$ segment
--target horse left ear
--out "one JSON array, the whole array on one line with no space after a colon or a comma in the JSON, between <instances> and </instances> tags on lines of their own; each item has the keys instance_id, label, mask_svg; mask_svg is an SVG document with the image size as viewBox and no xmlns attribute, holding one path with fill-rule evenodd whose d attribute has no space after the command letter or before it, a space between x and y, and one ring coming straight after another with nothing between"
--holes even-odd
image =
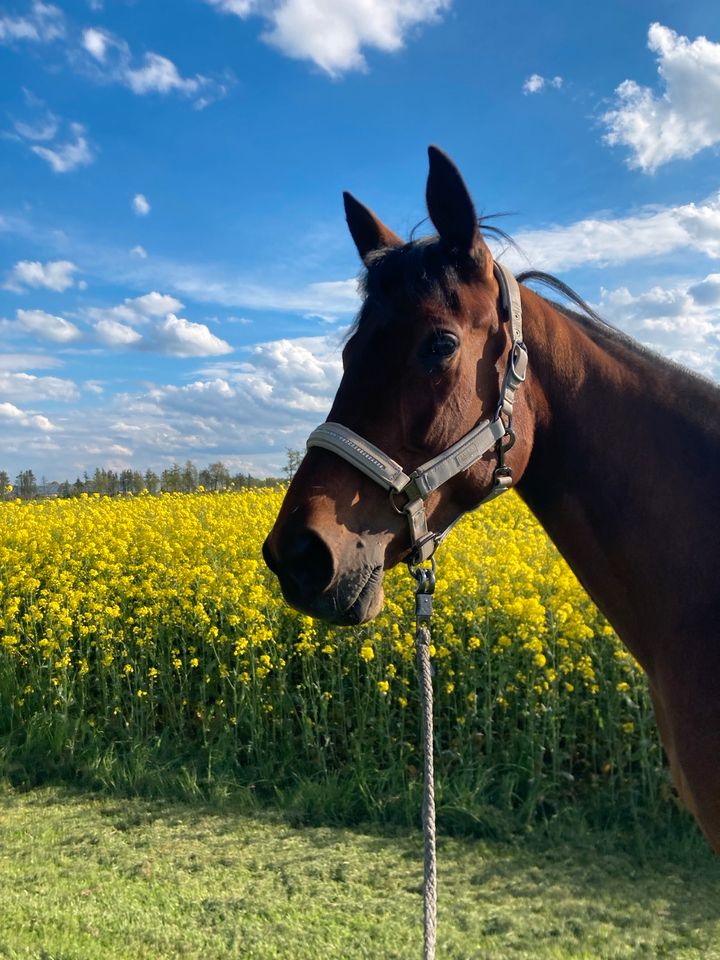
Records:
<instances>
[{"instance_id":1,"label":"horse left ear","mask_svg":"<svg viewBox=\"0 0 720 960\"><path fill-rule=\"evenodd\" d=\"M404 245L402 239L383 223L372 211L357 200L353 195L346 191L343 195L347 223L351 234L363 262L367 263L367 259L370 254L380 249L396 247Z\"/></svg>"},{"instance_id":2,"label":"horse left ear","mask_svg":"<svg viewBox=\"0 0 720 960\"><path fill-rule=\"evenodd\" d=\"M432 222L436 228L441 239L451 248L478 259L488 260L492 265L492 259L480 233L476 211L470 194L456 165L442 150L435 146L430 146L428 150L430 166L426 192L427 207Z\"/></svg>"}]
</instances>

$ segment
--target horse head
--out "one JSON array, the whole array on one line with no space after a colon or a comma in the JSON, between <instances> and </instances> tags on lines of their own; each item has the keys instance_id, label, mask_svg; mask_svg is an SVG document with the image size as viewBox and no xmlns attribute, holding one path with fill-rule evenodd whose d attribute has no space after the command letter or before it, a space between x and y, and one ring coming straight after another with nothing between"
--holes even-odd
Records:
<instances>
[{"instance_id":1,"label":"horse head","mask_svg":"<svg viewBox=\"0 0 720 960\"><path fill-rule=\"evenodd\" d=\"M522 390L512 410L514 444L505 459L499 447L511 436L502 409L515 343L506 314L501 275L483 238L470 194L453 161L432 146L426 196L429 214L438 236L405 243L351 194L344 195L348 227L365 267L362 283L364 302L343 349L343 374L328 420L349 432L349 446L365 447L401 470L406 482L414 470L452 447L482 422L501 426L481 457L423 496L423 522L433 545L418 556L406 513L407 491L383 488L379 481L318 440L308 451L290 485L275 524L264 545L265 562L278 577L287 602L310 615L339 624L357 624L375 617L383 605L382 573L404 559L428 557L437 539L433 532L444 531L462 515L486 500L499 483L498 456L504 460L505 476L518 480L529 458L532 416Z\"/></svg>"}]
</instances>

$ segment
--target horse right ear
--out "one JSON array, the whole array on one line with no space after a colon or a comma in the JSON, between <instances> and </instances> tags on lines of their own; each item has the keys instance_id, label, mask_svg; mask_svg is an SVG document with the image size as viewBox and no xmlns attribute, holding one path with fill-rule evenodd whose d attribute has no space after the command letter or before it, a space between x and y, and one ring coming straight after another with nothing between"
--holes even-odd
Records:
<instances>
[{"instance_id":1,"label":"horse right ear","mask_svg":"<svg viewBox=\"0 0 720 960\"><path fill-rule=\"evenodd\" d=\"M343 196L347 223L351 234L363 262L367 263L367 256L381 249L405 245L402 239L380 221L371 210L358 201L350 192L344 192Z\"/></svg>"}]
</instances>

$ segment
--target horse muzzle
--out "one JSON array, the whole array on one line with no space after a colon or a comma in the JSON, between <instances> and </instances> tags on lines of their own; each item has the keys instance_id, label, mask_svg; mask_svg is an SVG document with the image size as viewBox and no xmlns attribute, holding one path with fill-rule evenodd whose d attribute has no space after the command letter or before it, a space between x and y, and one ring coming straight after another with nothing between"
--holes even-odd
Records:
<instances>
[{"instance_id":1,"label":"horse muzzle","mask_svg":"<svg viewBox=\"0 0 720 960\"><path fill-rule=\"evenodd\" d=\"M361 541L355 544L355 552L350 563L342 563L321 536L309 527L285 532L276 539L274 530L263 544L263 557L268 568L277 576L284 598L289 605L309 616L339 625L357 625L371 619L379 613L383 603L383 562L379 559L375 563L360 551Z\"/></svg>"}]
</instances>

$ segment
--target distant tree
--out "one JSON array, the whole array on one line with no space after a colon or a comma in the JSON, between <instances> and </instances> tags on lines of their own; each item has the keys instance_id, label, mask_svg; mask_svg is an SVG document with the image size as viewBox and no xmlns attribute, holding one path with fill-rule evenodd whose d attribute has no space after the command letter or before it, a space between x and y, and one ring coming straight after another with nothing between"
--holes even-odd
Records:
<instances>
[{"instance_id":1,"label":"distant tree","mask_svg":"<svg viewBox=\"0 0 720 960\"><path fill-rule=\"evenodd\" d=\"M72 493L72 488L69 482L65 480L58 485L58 497L63 498L67 498L71 497Z\"/></svg>"},{"instance_id":2,"label":"distant tree","mask_svg":"<svg viewBox=\"0 0 720 960\"><path fill-rule=\"evenodd\" d=\"M284 466L283 471L288 482L290 482L294 476L304 456L304 452L302 450L287 448L287 454L286 465Z\"/></svg>"},{"instance_id":3,"label":"distant tree","mask_svg":"<svg viewBox=\"0 0 720 960\"><path fill-rule=\"evenodd\" d=\"M198 470L191 460L187 460L182 471L182 490L185 492L194 492L198 485Z\"/></svg>"},{"instance_id":4,"label":"distant tree","mask_svg":"<svg viewBox=\"0 0 720 960\"><path fill-rule=\"evenodd\" d=\"M199 478L200 482L206 489L216 491L225 489L230 485L231 479L230 474L227 468L223 463L219 461L211 464L200 472Z\"/></svg>"},{"instance_id":5,"label":"distant tree","mask_svg":"<svg viewBox=\"0 0 720 960\"><path fill-rule=\"evenodd\" d=\"M162 471L161 478L161 487L164 492L180 492L182 489L182 471L179 464L175 463L170 467Z\"/></svg>"},{"instance_id":6,"label":"distant tree","mask_svg":"<svg viewBox=\"0 0 720 960\"><path fill-rule=\"evenodd\" d=\"M144 478L145 487L149 493L154 495L157 494L160 488L160 479L156 473L152 469L148 468L145 473Z\"/></svg>"},{"instance_id":7,"label":"distant tree","mask_svg":"<svg viewBox=\"0 0 720 960\"><path fill-rule=\"evenodd\" d=\"M13 491L8 489L11 485L9 476L6 471L2 470L0 473L0 502L8 498Z\"/></svg>"},{"instance_id":8,"label":"distant tree","mask_svg":"<svg viewBox=\"0 0 720 960\"><path fill-rule=\"evenodd\" d=\"M118 479L117 474L113 471L102 468L96 468L94 472L92 480L87 481L84 485L86 491L96 493L103 496L111 496L115 494L118 488Z\"/></svg>"},{"instance_id":9,"label":"distant tree","mask_svg":"<svg viewBox=\"0 0 720 960\"><path fill-rule=\"evenodd\" d=\"M119 476L119 491L124 494L133 492L133 471L130 469L124 469Z\"/></svg>"},{"instance_id":10,"label":"distant tree","mask_svg":"<svg viewBox=\"0 0 720 960\"><path fill-rule=\"evenodd\" d=\"M32 470L25 470L18 474L16 478L16 487L18 496L24 500L30 500L35 498L37 494L37 482Z\"/></svg>"},{"instance_id":11,"label":"distant tree","mask_svg":"<svg viewBox=\"0 0 720 960\"><path fill-rule=\"evenodd\" d=\"M144 491L146 488L142 473L136 470L131 472L130 489L134 494L138 494Z\"/></svg>"}]
</instances>

